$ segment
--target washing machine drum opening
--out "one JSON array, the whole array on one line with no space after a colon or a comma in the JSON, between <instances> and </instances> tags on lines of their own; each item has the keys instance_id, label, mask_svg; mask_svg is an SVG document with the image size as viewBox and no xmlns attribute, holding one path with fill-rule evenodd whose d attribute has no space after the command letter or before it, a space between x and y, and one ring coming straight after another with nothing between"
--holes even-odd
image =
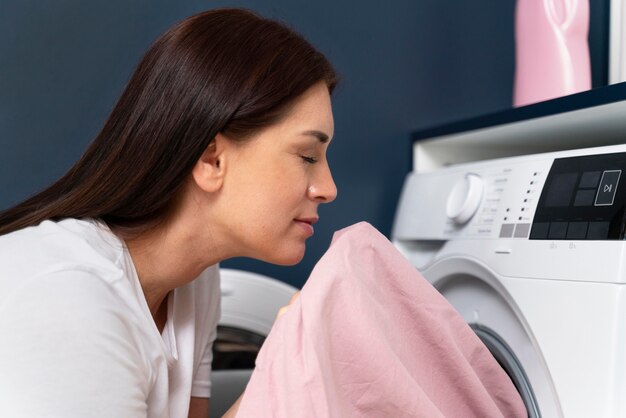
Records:
<instances>
[{"instance_id":1,"label":"washing machine drum opening","mask_svg":"<svg viewBox=\"0 0 626 418\"><path fill-rule=\"evenodd\" d=\"M219 325L217 329L217 336L213 346L213 353L212 370L229 370L252 369L255 367L255 361L259 351L265 339L265 337L253 332L243 329Z\"/></svg>"},{"instance_id":2,"label":"washing machine drum opening","mask_svg":"<svg viewBox=\"0 0 626 418\"><path fill-rule=\"evenodd\" d=\"M528 413L528 418L537 418L541 416L536 399L525 372L517 358L505 341L496 333L487 327L476 324L469 324L477 335L489 350L500 365L509 376L520 394Z\"/></svg>"}]
</instances>

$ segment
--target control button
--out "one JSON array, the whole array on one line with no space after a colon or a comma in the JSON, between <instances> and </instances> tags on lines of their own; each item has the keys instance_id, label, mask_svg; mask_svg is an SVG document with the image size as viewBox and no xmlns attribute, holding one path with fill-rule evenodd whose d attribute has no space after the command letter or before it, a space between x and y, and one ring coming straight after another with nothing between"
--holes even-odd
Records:
<instances>
[{"instance_id":1,"label":"control button","mask_svg":"<svg viewBox=\"0 0 626 418\"><path fill-rule=\"evenodd\" d=\"M511 223L507 223L509 224L502 224L499 237L502 238L509 238L513 236L514 227L515 225Z\"/></svg>"},{"instance_id":2,"label":"control button","mask_svg":"<svg viewBox=\"0 0 626 418\"><path fill-rule=\"evenodd\" d=\"M530 235L530 239L547 239L550 223L546 222L537 222L532 225L531 233Z\"/></svg>"},{"instance_id":3,"label":"control button","mask_svg":"<svg viewBox=\"0 0 626 418\"><path fill-rule=\"evenodd\" d=\"M595 202L595 206L608 206L613 204L616 191L618 186L619 180L621 174L621 170L608 170L603 172Z\"/></svg>"},{"instance_id":4,"label":"control button","mask_svg":"<svg viewBox=\"0 0 626 418\"><path fill-rule=\"evenodd\" d=\"M576 194L574 202L574 206L592 206L594 201L596 190L578 190Z\"/></svg>"},{"instance_id":5,"label":"control button","mask_svg":"<svg viewBox=\"0 0 626 418\"><path fill-rule=\"evenodd\" d=\"M567 234L567 239L578 240L584 240L586 236L587 232L588 222L570 222L568 227Z\"/></svg>"},{"instance_id":6,"label":"control button","mask_svg":"<svg viewBox=\"0 0 626 418\"><path fill-rule=\"evenodd\" d=\"M484 188L483 181L480 176L472 173L468 173L456 183L448 197L446 208L446 215L457 224L463 224L469 221L474 215L478 209L481 203Z\"/></svg>"},{"instance_id":7,"label":"control button","mask_svg":"<svg viewBox=\"0 0 626 418\"><path fill-rule=\"evenodd\" d=\"M550 225L548 236L549 239L564 239L566 238L566 234L568 223L569 222L551 222Z\"/></svg>"},{"instance_id":8,"label":"control button","mask_svg":"<svg viewBox=\"0 0 626 418\"><path fill-rule=\"evenodd\" d=\"M570 206L571 201L578 177L578 173L560 173L555 175L554 175L548 187L547 195L545 203L545 207L565 207Z\"/></svg>"},{"instance_id":9,"label":"control button","mask_svg":"<svg viewBox=\"0 0 626 418\"><path fill-rule=\"evenodd\" d=\"M600 179L601 173L600 171L594 171L592 172L583 172L578 188L596 188Z\"/></svg>"},{"instance_id":10,"label":"control button","mask_svg":"<svg viewBox=\"0 0 626 418\"><path fill-rule=\"evenodd\" d=\"M587 240L605 240L608 238L610 222L589 222L589 225L587 235Z\"/></svg>"},{"instance_id":11,"label":"control button","mask_svg":"<svg viewBox=\"0 0 626 418\"><path fill-rule=\"evenodd\" d=\"M514 237L517 238L527 238L529 234L531 225L530 223L519 223L521 224L516 224L514 233Z\"/></svg>"}]
</instances>

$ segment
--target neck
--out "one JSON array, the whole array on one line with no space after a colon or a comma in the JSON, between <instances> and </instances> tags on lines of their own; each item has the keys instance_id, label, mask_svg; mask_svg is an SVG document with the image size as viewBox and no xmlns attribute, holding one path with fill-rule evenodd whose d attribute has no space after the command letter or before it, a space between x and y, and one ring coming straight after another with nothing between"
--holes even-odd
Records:
<instances>
[{"instance_id":1,"label":"neck","mask_svg":"<svg viewBox=\"0 0 626 418\"><path fill-rule=\"evenodd\" d=\"M191 184L166 221L134 238L124 240L133 261L145 297L153 318L157 318L159 310L169 292L176 288L189 283L199 276L203 270L227 258L238 254L232 250L236 247L227 239L228 233L219 228L212 220L217 217L211 212L212 205L203 192L199 191Z\"/></svg>"},{"instance_id":2,"label":"neck","mask_svg":"<svg viewBox=\"0 0 626 418\"><path fill-rule=\"evenodd\" d=\"M156 319L160 308L166 299L167 294L176 288L191 282L206 268L220 261L217 257L207 257L208 252L202 248L196 247L193 243L203 241L195 239L193 231L188 231L184 229L170 225L158 230L147 232L136 238L126 240L126 244L136 270L143 292L152 315Z\"/></svg>"}]
</instances>

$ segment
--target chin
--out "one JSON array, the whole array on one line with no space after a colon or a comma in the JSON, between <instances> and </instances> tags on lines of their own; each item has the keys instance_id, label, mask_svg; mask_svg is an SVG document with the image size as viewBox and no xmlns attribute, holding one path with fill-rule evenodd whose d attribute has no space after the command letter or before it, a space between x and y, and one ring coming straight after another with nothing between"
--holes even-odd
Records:
<instances>
[{"instance_id":1,"label":"chin","mask_svg":"<svg viewBox=\"0 0 626 418\"><path fill-rule=\"evenodd\" d=\"M303 247L301 251L294 251L294 248L288 249L290 250L280 254L273 254L263 260L269 263L278 265L287 266L292 266L297 264L303 259L305 252Z\"/></svg>"}]
</instances>

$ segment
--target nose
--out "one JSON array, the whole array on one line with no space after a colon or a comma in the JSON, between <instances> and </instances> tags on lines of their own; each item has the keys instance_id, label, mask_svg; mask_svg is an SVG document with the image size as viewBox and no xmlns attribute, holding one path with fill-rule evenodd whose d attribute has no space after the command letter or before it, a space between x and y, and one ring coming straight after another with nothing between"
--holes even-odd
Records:
<instances>
[{"instance_id":1,"label":"nose","mask_svg":"<svg viewBox=\"0 0 626 418\"><path fill-rule=\"evenodd\" d=\"M337 196L337 189L335 184L328 164L325 164L319 174L310 185L307 192L310 199L320 203L329 203L335 200Z\"/></svg>"}]
</instances>

